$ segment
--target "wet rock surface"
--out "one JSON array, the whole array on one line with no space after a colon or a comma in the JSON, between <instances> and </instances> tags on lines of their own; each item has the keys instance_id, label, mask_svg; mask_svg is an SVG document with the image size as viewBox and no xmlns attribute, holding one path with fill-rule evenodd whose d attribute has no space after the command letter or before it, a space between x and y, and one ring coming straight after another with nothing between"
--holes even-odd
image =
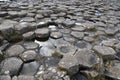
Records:
<instances>
[{"instance_id":1,"label":"wet rock surface","mask_svg":"<svg viewBox=\"0 0 120 80\"><path fill-rule=\"evenodd\" d=\"M0 80L120 80L120 4L120 0L10 0L1 0L0 3Z\"/></svg>"}]
</instances>

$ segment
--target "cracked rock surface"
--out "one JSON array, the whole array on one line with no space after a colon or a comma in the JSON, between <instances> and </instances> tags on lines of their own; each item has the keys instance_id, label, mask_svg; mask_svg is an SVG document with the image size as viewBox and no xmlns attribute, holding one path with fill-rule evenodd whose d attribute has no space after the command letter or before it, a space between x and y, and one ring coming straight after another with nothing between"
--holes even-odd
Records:
<instances>
[{"instance_id":1,"label":"cracked rock surface","mask_svg":"<svg viewBox=\"0 0 120 80\"><path fill-rule=\"evenodd\" d=\"M6 0L0 0L0 80L120 80L120 0L10 0L4 1Z\"/></svg>"}]
</instances>

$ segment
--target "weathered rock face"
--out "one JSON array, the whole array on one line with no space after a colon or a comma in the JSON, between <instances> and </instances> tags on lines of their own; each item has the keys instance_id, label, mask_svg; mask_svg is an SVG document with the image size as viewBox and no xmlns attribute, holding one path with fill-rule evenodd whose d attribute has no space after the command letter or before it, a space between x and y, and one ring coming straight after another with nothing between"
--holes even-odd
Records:
<instances>
[{"instance_id":1,"label":"weathered rock face","mask_svg":"<svg viewBox=\"0 0 120 80\"><path fill-rule=\"evenodd\" d=\"M19 56L21 54L23 54L21 53L25 50L24 49L21 45L14 45L12 46L6 51L6 55L10 56L8 57L15 56Z\"/></svg>"},{"instance_id":2,"label":"weathered rock face","mask_svg":"<svg viewBox=\"0 0 120 80\"><path fill-rule=\"evenodd\" d=\"M75 53L75 57L76 57L78 62L80 66L82 66L90 68L94 66L94 65L99 63L99 58L92 50L86 49L82 49L84 50L79 50Z\"/></svg>"},{"instance_id":3,"label":"weathered rock face","mask_svg":"<svg viewBox=\"0 0 120 80\"><path fill-rule=\"evenodd\" d=\"M49 38L50 33L49 30L50 29L44 28L43 29L39 29L35 30L35 34L38 39L45 39Z\"/></svg>"},{"instance_id":4,"label":"weathered rock face","mask_svg":"<svg viewBox=\"0 0 120 80\"><path fill-rule=\"evenodd\" d=\"M0 80L112 80L119 80L119 76L120 50L120 5L119 7L120 0L0 0Z\"/></svg>"},{"instance_id":5,"label":"weathered rock face","mask_svg":"<svg viewBox=\"0 0 120 80\"><path fill-rule=\"evenodd\" d=\"M38 64L35 60L35 62L26 63L24 64L20 74L23 75L34 75L37 71L39 67L39 62Z\"/></svg>"},{"instance_id":6,"label":"weathered rock face","mask_svg":"<svg viewBox=\"0 0 120 80\"><path fill-rule=\"evenodd\" d=\"M79 69L78 60L72 55L65 55L60 61L58 64L60 68L65 69L67 72L68 70L68 73L73 75L73 74L77 73Z\"/></svg>"},{"instance_id":7,"label":"weathered rock face","mask_svg":"<svg viewBox=\"0 0 120 80\"><path fill-rule=\"evenodd\" d=\"M33 50L29 50L25 51L25 52L21 54L21 58L25 61L29 61L34 60L36 59L37 53Z\"/></svg>"},{"instance_id":8,"label":"weathered rock face","mask_svg":"<svg viewBox=\"0 0 120 80\"><path fill-rule=\"evenodd\" d=\"M18 58L13 57L11 58L5 59L5 60L1 62L1 74L5 74L14 75L18 75L19 73L19 71L23 63L23 61L22 60Z\"/></svg>"},{"instance_id":9,"label":"weathered rock face","mask_svg":"<svg viewBox=\"0 0 120 80\"><path fill-rule=\"evenodd\" d=\"M102 56L106 57L109 56L113 56L117 53L114 51L115 50L110 47L100 46L94 46L93 48L96 52Z\"/></svg>"}]
</instances>

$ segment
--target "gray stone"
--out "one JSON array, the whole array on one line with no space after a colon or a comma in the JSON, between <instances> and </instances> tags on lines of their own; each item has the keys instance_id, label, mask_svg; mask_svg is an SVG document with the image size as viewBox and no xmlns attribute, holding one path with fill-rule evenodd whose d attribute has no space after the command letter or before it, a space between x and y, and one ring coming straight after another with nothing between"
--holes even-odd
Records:
<instances>
[{"instance_id":1,"label":"gray stone","mask_svg":"<svg viewBox=\"0 0 120 80\"><path fill-rule=\"evenodd\" d=\"M86 49L84 48L90 49L93 47L88 43L84 41L79 41L74 45L80 49Z\"/></svg>"},{"instance_id":2,"label":"gray stone","mask_svg":"<svg viewBox=\"0 0 120 80\"><path fill-rule=\"evenodd\" d=\"M35 60L37 55L37 53L33 50L28 50L26 51L22 54L20 56L25 62L28 61Z\"/></svg>"},{"instance_id":3,"label":"gray stone","mask_svg":"<svg viewBox=\"0 0 120 80\"><path fill-rule=\"evenodd\" d=\"M49 25L49 27L47 28L49 28L51 32L58 31L57 26L53 25Z\"/></svg>"},{"instance_id":4,"label":"gray stone","mask_svg":"<svg viewBox=\"0 0 120 80\"><path fill-rule=\"evenodd\" d=\"M64 29L60 29L60 32L66 34L68 34L72 31L70 29L62 28Z\"/></svg>"},{"instance_id":5,"label":"gray stone","mask_svg":"<svg viewBox=\"0 0 120 80\"><path fill-rule=\"evenodd\" d=\"M44 62L45 62L44 68L44 70L46 66L47 70L51 71L55 73L57 72L57 70L58 64L61 58L59 58L56 56L57 57L53 56L55 57L50 57L46 58Z\"/></svg>"},{"instance_id":6,"label":"gray stone","mask_svg":"<svg viewBox=\"0 0 120 80\"><path fill-rule=\"evenodd\" d=\"M28 14L27 12L27 17L35 17L35 13L29 12ZM31 21L32 21L32 20L31 19ZM33 19L33 21L34 21L34 20Z\"/></svg>"},{"instance_id":7,"label":"gray stone","mask_svg":"<svg viewBox=\"0 0 120 80\"><path fill-rule=\"evenodd\" d=\"M0 80L11 80L11 77L7 75L1 75L0 78Z\"/></svg>"},{"instance_id":8,"label":"gray stone","mask_svg":"<svg viewBox=\"0 0 120 80\"><path fill-rule=\"evenodd\" d=\"M55 47L53 46L44 46L40 49L39 54L43 56L48 57L52 56L53 53L54 55L55 51Z\"/></svg>"},{"instance_id":9,"label":"gray stone","mask_svg":"<svg viewBox=\"0 0 120 80\"><path fill-rule=\"evenodd\" d=\"M21 45L14 45L10 47L9 47L6 52L6 55L10 57L13 56L19 56L21 54L23 54L21 53L25 50L24 49Z\"/></svg>"},{"instance_id":10,"label":"gray stone","mask_svg":"<svg viewBox=\"0 0 120 80\"><path fill-rule=\"evenodd\" d=\"M35 38L35 35L33 31L32 31L25 33L22 35L24 40L31 40Z\"/></svg>"},{"instance_id":11,"label":"gray stone","mask_svg":"<svg viewBox=\"0 0 120 80\"><path fill-rule=\"evenodd\" d=\"M112 56L116 54L115 50L113 48L109 47L96 45L96 46L93 47L93 48L96 52L102 56Z\"/></svg>"},{"instance_id":12,"label":"gray stone","mask_svg":"<svg viewBox=\"0 0 120 80\"><path fill-rule=\"evenodd\" d=\"M43 42L35 40L37 41L34 42L38 43L41 48L40 47L39 53L40 55L45 56L47 57L52 56L53 53L55 53L55 46L49 41L47 41Z\"/></svg>"},{"instance_id":13,"label":"gray stone","mask_svg":"<svg viewBox=\"0 0 120 80\"><path fill-rule=\"evenodd\" d=\"M7 49L10 44L8 41L4 40L1 45L0 48L1 52L2 51L6 49Z\"/></svg>"},{"instance_id":14,"label":"gray stone","mask_svg":"<svg viewBox=\"0 0 120 80\"><path fill-rule=\"evenodd\" d=\"M50 36L55 39L57 39L62 37L62 33L58 32L51 32Z\"/></svg>"},{"instance_id":15,"label":"gray stone","mask_svg":"<svg viewBox=\"0 0 120 80\"><path fill-rule=\"evenodd\" d=\"M80 49L82 50L78 50L75 54L74 56L75 56L80 66L83 67L92 68L94 65L99 63L99 58L92 50L88 49Z\"/></svg>"},{"instance_id":16,"label":"gray stone","mask_svg":"<svg viewBox=\"0 0 120 80\"><path fill-rule=\"evenodd\" d=\"M37 19L41 19L45 17L41 14L36 14L35 18Z\"/></svg>"},{"instance_id":17,"label":"gray stone","mask_svg":"<svg viewBox=\"0 0 120 80\"><path fill-rule=\"evenodd\" d=\"M94 38L89 36L85 36L83 39L88 42L94 42L96 40Z\"/></svg>"},{"instance_id":18,"label":"gray stone","mask_svg":"<svg viewBox=\"0 0 120 80\"><path fill-rule=\"evenodd\" d=\"M72 75L78 72L79 68L77 59L72 55L65 55L60 61L58 64L60 68L64 69L65 70L69 72L67 73Z\"/></svg>"},{"instance_id":19,"label":"gray stone","mask_svg":"<svg viewBox=\"0 0 120 80\"><path fill-rule=\"evenodd\" d=\"M82 24L87 30L95 30L96 28L96 27L95 23L90 22L87 22Z\"/></svg>"},{"instance_id":20,"label":"gray stone","mask_svg":"<svg viewBox=\"0 0 120 80\"><path fill-rule=\"evenodd\" d=\"M72 28L70 28L74 31L84 31L85 30L85 26L84 28L81 24L81 26L76 26Z\"/></svg>"},{"instance_id":21,"label":"gray stone","mask_svg":"<svg viewBox=\"0 0 120 80\"><path fill-rule=\"evenodd\" d=\"M14 28L13 24L7 23L2 23L0 26L0 31L2 35L4 35L5 38L11 35L12 33L13 35L13 26Z\"/></svg>"},{"instance_id":22,"label":"gray stone","mask_svg":"<svg viewBox=\"0 0 120 80\"><path fill-rule=\"evenodd\" d=\"M68 19L66 19L63 23L64 27L73 27L75 25L75 21Z\"/></svg>"},{"instance_id":23,"label":"gray stone","mask_svg":"<svg viewBox=\"0 0 120 80\"><path fill-rule=\"evenodd\" d=\"M115 43L114 47L119 50L120 50L120 42L116 44Z\"/></svg>"},{"instance_id":24,"label":"gray stone","mask_svg":"<svg viewBox=\"0 0 120 80\"><path fill-rule=\"evenodd\" d=\"M8 15L12 18L18 17L18 12L16 11L8 11Z\"/></svg>"},{"instance_id":25,"label":"gray stone","mask_svg":"<svg viewBox=\"0 0 120 80\"><path fill-rule=\"evenodd\" d=\"M42 21L37 23L37 28L45 27L48 26L48 22L46 21Z\"/></svg>"},{"instance_id":26,"label":"gray stone","mask_svg":"<svg viewBox=\"0 0 120 80\"><path fill-rule=\"evenodd\" d=\"M115 44L119 43L119 40L115 39L107 39L109 40L104 40L100 43L105 46L114 47Z\"/></svg>"},{"instance_id":27,"label":"gray stone","mask_svg":"<svg viewBox=\"0 0 120 80\"><path fill-rule=\"evenodd\" d=\"M0 17L3 17L8 15L9 14L5 11L1 11L0 13Z\"/></svg>"},{"instance_id":28,"label":"gray stone","mask_svg":"<svg viewBox=\"0 0 120 80\"><path fill-rule=\"evenodd\" d=\"M18 78L18 80L35 80L34 76L24 75L19 75Z\"/></svg>"},{"instance_id":29,"label":"gray stone","mask_svg":"<svg viewBox=\"0 0 120 80\"><path fill-rule=\"evenodd\" d=\"M59 18L55 20L55 23L59 24L63 24L61 23L64 22L65 18L63 17L64 18Z\"/></svg>"},{"instance_id":30,"label":"gray stone","mask_svg":"<svg viewBox=\"0 0 120 80\"><path fill-rule=\"evenodd\" d=\"M12 79L13 80L18 80L17 76L13 76Z\"/></svg>"},{"instance_id":31,"label":"gray stone","mask_svg":"<svg viewBox=\"0 0 120 80\"><path fill-rule=\"evenodd\" d=\"M25 17L27 15L27 11L23 10L22 9L19 13L18 11L18 16L21 17Z\"/></svg>"},{"instance_id":32,"label":"gray stone","mask_svg":"<svg viewBox=\"0 0 120 80\"><path fill-rule=\"evenodd\" d=\"M39 63L35 61L34 62L26 63L24 64L20 74L23 75L28 75L32 76L35 75L35 74L37 71L39 67Z\"/></svg>"},{"instance_id":33,"label":"gray stone","mask_svg":"<svg viewBox=\"0 0 120 80\"><path fill-rule=\"evenodd\" d=\"M76 52L77 48L69 43L67 42L65 42L65 43L57 45L57 52L61 54L62 55L66 55L71 54L72 55Z\"/></svg>"},{"instance_id":34,"label":"gray stone","mask_svg":"<svg viewBox=\"0 0 120 80\"><path fill-rule=\"evenodd\" d=\"M29 26L27 22L22 22L20 23L14 27L15 31L20 34L26 33L27 32L33 29L33 28Z\"/></svg>"},{"instance_id":35,"label":"gray stone","mask_svg":"<svg viewBox=\"0 0 120 80\"><path fill-rule=\"evenodd\" d=\"M17 75L18 75L20 69L23 63L21 59L14 57L10 57L12 58L8 58L2 61L1 66L1 73L4 74Z\"/></svg>"},{"instance_id":36,"label":"gray stone","mask_svg":"<svg viewBox=\"0 0 120 80\"><path fill-rule=\"evenodd\" d=\"M35 22L35 19L31 17L26 17L21 20L24 22Z\"/></svg>"},{"instance_id":37,"label":"gray stone","mask_svg":"<svg viewBox=\"0 0 120 80\"><path fill-rule=\"evenodd\" d=\"M105 30L105 33L108 35L113 35L117 32L117 28L116 30L113 26L113 28L109 28Z\"/></svg>"},{"instance_id":38,"label":"gray stone","mask_svg":"<svg viewBox=\"0 0 120 80\"><path fill-rule=\"evenodd\" d=\"M50 33L49 29L45 28L41 28L43 29L39 29L35 30L35 34L37 38L41 39L48 38L50 34Z\"/></svg>"},{"instance_id":39,"label":"gray stone","mask_svg":"<svg viewBox=\"0 0 120 80\"><path fill-rule=\"evenodd\" d=\"M15 25L19 23L18 22L14 20L6 19L5 20L4 19L2 23L5 24L9 24L7 25L11 24Z\"/></svg>"},{"instance_id":40,"label":"gray stone","mask_svg":"<svg viewBox=\"0 0 120 80\"><path fill-rule=\"evenodd\" d=\"M28 42L24 42L23 46L27 49L38 49L39 48L39 44L31 41L26 41Z\"/></svg>"},{"instance_id":41,"label":"gray stone","mask_svg":"<svg viewBox=\"0 0 120 80\"><path fill-rule=\"evenodd\" d=\"M84 36L84 32L72 31L71 34L72 36L78 39L82 39Z\"/></svg>"},{"instance_id":42,"label":"gray stone","mask_svg":"<svg viewBox=\"0 0 120 80\"><path fill-rule=\"evenodd\" d=\"M70 35L66 36L65 36L62 38L66 41L74 43L76 40L75 38Z\"/></svg>"}]
</instances>

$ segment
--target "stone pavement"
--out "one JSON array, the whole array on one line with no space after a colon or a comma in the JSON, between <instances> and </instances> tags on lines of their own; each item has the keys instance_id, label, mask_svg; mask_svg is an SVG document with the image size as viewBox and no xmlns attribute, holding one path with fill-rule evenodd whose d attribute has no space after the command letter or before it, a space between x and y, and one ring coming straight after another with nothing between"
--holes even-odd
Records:
<instances>
[{"instance_id":1,"label":"stone pavement","mask_svg":"<svg viewBox=\"0 0 120 80\"><path fill-rule=\"evenodd\" d=\"M15 1L5 2L0 2L0 80L120 80L120 0L59 0L45 0L41 1L37 0L19 0Z\"/></svg>"}]
</instances>

